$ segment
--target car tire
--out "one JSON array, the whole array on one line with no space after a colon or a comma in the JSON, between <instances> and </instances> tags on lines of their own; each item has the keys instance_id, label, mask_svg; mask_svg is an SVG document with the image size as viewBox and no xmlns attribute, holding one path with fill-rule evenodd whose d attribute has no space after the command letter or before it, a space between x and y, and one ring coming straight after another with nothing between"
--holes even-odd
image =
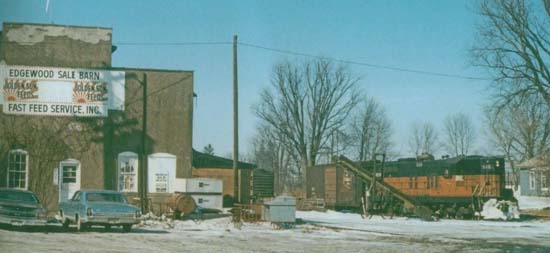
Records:
<instances>
[{"instance_id":1,"label":"car tire","mask_svg":"<svg viewBox=\"0 0 550 253\"><path fill-rule=\"evenodd\" d=\"M130 232L132 227L132 224L127 224L122 226L123 230L123 232Z\"/></svg>"},{"instance_id":2,"label":"car tire","mask_svg":"<svg viewBox=\"0 0 550 253\"><path fill-rule=\"evenodd\" d=\"M62 223L62 227L66 229L69 228L70 223L69 219L65 218L64 218Z\"/></svg>"},{"instance_id":3,"label":"car tire","mask_svg":"<svg viewBox=\"0 0 550 253\"><path fill-rule=\"evenodd\" d=\"M75 220L77 231L81 231L84 230L85 224L80 221L82 220L80 220L78 215L75 215Z\"/></svg>"},{"instance_id":4,"label":"car tire","mask_svg":"<svg viewBox=\"0 0 550 253\"><path fill-rule=\"evenodd\" d=\"M62 210L59 210L59 215L61 219L62 225L63 228L66 229L68 228L70 224L70 220L66 217L65 218L64 214Z\"/></svg>"}]
</instances>

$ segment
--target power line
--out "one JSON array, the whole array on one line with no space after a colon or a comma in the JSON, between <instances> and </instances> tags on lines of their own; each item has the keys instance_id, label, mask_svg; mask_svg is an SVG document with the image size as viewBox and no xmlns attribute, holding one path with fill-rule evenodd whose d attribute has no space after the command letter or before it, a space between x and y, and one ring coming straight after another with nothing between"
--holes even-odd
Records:
<instances>
[{"instance_id":1,"label":"power line","mask_svg":"<svg viewBox=\"0 0 550 253\"><path fill-rule=\"evenodd\" d=\"M147 93L146 97L151 97L154 95L158 94L158 93L171 87L182 83L184 81L191 78L192 76L192 74L187 74L186 76L174 82L156 90ZM128 106L133 104L134 103L142 101L145 98L142 96L129 101L125 102L125 106ZM140 81L138 80L138 82L142 82Z\"/></svg>"},{"instance_id":2,"label":"power line","mask_svg":"<svg viewBox=\"0 0 550 253\"><path fill-rule=\"evenodd\" d=\"M315 55L293 51L288 50L271 48L267 47L243 42L239 42L239 44L244 46L271 51L284 54L287 54L312 58L332 61L355 65L364 66L401 72L406 72L427 75L454 78L470 80L491 80L486 78L469 76L464 75L435 72L405 68L393 66L375 64L371 63L361 62L341 59L330 57L317 56Z\"/></svg>"},{"instance_id":3,"label":"power line","mask_svg":"<svg viewBox=\"0 0 550 253\"><path fill-rule=\"evenodd\" d=\"M486 78L456 74L437 72L406 68L395 66L385 65L363 62L348 60L332 57L326 57L305 53L284 49L273 48L260 45L242 42L237 43L243 46L270 51L279 53L312 58L326 60L348 64L388 70L400 72L405 72L426 75L461 79L479 81L486 81L491 79ZM189 46L212 45L231 45L233 42L223 41L193 41L171 42L143 42L122 41L118 42L112 42L112 45L129 46ZM32 45L37 43L54 44L60 44L65 42L25 42L3 41L3 43L11 43Z\"/></svg>"}]
</instances>

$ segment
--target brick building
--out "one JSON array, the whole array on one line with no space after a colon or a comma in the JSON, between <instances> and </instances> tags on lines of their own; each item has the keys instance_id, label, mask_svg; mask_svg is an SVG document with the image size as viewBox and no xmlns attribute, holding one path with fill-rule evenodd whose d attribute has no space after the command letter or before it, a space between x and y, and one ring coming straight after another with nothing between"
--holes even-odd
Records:
<instances>
[{"instance_id":1,"label":"brick building","mask_svg":"<svg viewBox=\"0 0 550 253\"><path fill-rule=\"evenodd\" d=\"M57 202L69 198L77 189L109 189L132 193L138 192L141 167L147 158L148 189L150 193L170 191L173 179L192 176L193 71L124 68L111 66L116 47L112 43L112 28L18 23L4 23L0 43L0 64L3 92L1 97L2 111L0 115L0 187L20 188L34 191L50 209L55 209ZM145 136L143 130L144 86L147 93L147 119Z\"/></svg>"},{"instance_id":2,"label":"brick building","mask_svg":"<svg viewBox=\"0 0 550 253\"><path fill-rule=\"evenodd\" d=\"M233 181L232 160L200 153L192 150L193 106L193 71L125 68L112 66L112 56L118 48L112 44L112 28L19 23L4 23L0 43L0 77L3 92L0 97L0 187L27 189L35 192L50 211L55 211L58 202L69 199L76 190L83 189L107 189L125 192L131 201L135 200L141 188L145 187L153 206L162 207L169 194L175 192L175 178L205 177L223 179L225 198L233 198ZM256 165L240 162L240 198L247 203L252 196L268 197L273 195L273 173L255 169Z\"/></svg>"}]
</instances>

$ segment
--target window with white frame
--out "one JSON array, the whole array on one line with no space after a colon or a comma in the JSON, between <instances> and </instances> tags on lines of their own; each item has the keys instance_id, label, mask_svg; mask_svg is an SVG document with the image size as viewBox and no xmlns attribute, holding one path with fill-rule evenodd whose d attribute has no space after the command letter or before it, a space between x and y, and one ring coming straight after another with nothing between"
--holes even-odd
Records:
<instances>
[{"instance_id":1,"label":"window with white frame","mask_svg":"<svg viewBox=\"0 0 550 253\"><path fill-rule=\"evenodd\" d=\"M529 185L531 190L534 190L536 187L536 173L534 171L530 171L532 172L529 172Z\"/></svg>"},{"instance_id":2,"label":"window with white frame","mask_svg":"<svg viewBox=\"0 0 550 253\"><path fill-rule=\"evenodd\" d=\"M118 189L122 192L138 192L137 186L138 176L138 158L137 154L130 152L119 153L118 160L118 166L119 178L118 182L119 186Z\"/></svg>"},{"instance_id":3,"label":"window with white frame","mask_svg":"<svg viewBox=\"0 0 550 253\"><path fill-rule=\"evenodd\" d=\"M28 154L26 151L17 149L19 150L13 150L9 152L8 157L7 184L9 189L10 188L27 189L28 185L27 186L28 174Z\"/></svg>"},{"instance_id":4,"label":"window with white frame","mask_svg":"<svg viewBox=\"0 0 550 253\"><path fill-rule=\"evenodd\" d=\"M71 166L65 166L63 167L62 176L62 183L76 183L77 179L77 166L75 165Z\"/></svg>"}]
</instances>

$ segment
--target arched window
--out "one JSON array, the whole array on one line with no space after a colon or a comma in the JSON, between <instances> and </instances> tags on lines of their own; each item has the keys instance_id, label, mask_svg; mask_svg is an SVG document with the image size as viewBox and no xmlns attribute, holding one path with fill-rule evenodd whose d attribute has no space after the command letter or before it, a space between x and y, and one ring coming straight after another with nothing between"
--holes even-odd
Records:
<instances>
[{"instance_id":1,"label":"arched window","mask_svg":"<svg viewBox=\"0 0 550 253\"><path fill-rule=\"evenodd\" d=\"M15 150L11 150L8 155L8 159L7 182L8 188L12 188L25 189L25 191L28 187L28 154L26 151L19 149Z\"/></svg>"},{"instance_id":2,"label":"arched window","mask_svg":"<svg viewBox=\"0 0 550 253\"><path fill-rule=\"evenodd\" d=\"M131 152L123 152L118 155L118 190L121 192L138 192L138 154Z\"/></svg>"}]
</instances>

